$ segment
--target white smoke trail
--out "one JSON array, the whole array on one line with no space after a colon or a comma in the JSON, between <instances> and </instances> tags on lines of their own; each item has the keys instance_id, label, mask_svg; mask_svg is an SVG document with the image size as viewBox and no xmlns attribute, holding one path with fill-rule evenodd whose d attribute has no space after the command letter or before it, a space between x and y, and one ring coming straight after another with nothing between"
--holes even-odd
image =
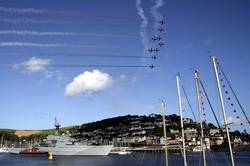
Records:
<instances>
[{"instance_id":1,"label":"white smoke trail","mask_svg":"<svg viewBox=\"0 0 250 166\"><path fill-rule=\"evenodd\" d=\"M64 15L87 16L97 17L104 18L119 19L121 19L128 20L133 18L118 16L109 16L99 15L94 13L80 12L64 11L52 10L44 9L26 8L13 8L0 6L0 12L3 12L13 14L51 14Z\"/></svg>"},{"instance_id":2,"label":"white smoke trail","mask_svg":"<svg viewBox=\"0 0 250 166\"><path fill-rule=\"evenodd\" d=\"M88 33L84 33L66 32L46 32L32 31L28 31L10 30L0 30L0 35L10 35L8 34L15 35L27 35L44 36L84 36L101 37L117 38L134 39L138 39L138 37L136 36L124 35L106 34Z\"/></svg>"},{"instance_id":3,"label":"white smoke trail","mask_svg":"<svg viewBox=\"0 0 250 166\"><path fill-rule=\"evenodd\" d=\"M129 26L124 24L120 24L112 23L114 24L106 23L108 24L98 23L81 22L69 21L70 20L65 21L64 19L64 21L48 19L49 20L39 20L26 18L20 19L13 19L4 17L0 17L0 22L4 23L15 24L47 24L69 24L74 23L86 25L93 26L108 26L114 28L125 28Z\"/></svg>"},{"instance_id":4,"label":"white smoke trail","mask_svg":"<svg viewBox=\"0 0 250 166\"><path fill-rule=\"evenodd\" d=\"M83 45L77 44L73 45L57 43L45 43L47 44L42 43L24 42L0 42L0 47L45 47L49 48L60 47L77 48L95 48L106 49L110 49L124 51L130 51L137 50L139 49L127 48L121 47L107 46L89 45Z\"/></svg>"},{"instance_id":5,"label":"white smoke trail","mask_svg":"<svg viewBox=\"0 0 250 166\"><path fill-rule=\"evenodd\" d=\"M145 55L146 51L149 47L148 41L147 30L148 20L144 13L144 11L142 7L142 0L137 0L136 2L136 6L138 14L140 17L142 21L140 29L140 34L142 41L142 42L144 46L144 53Z\"/></svg>"},{"instance_id":6,"label":"white smoke trail","mask_svg":"<svg viewBox=\"0 0 250 166\"><path fill-rule=\"evenodd\" d=\"M50 20L42 20L26 19L12 19L8 18L0 17L0 22L15 24L23 23L27 23L40 24L48 23L51 24L59 24L68 23L72 23L72 21L66 21Z\"/></svg>"},{"instance_id":7,"label":"white smoke trail","mask_svg":"<svg viewBox=\"0 0 250 166\"><path fill-rule=\"evenodd\" d=\"M12 13L21 14L74 14L74 12L59 11L53 10L40 9L30 8L13 8L0 6L0 11L3 12L9 13L14 14Z\"/></svg>"},{"instance_id":8,"label":"white smoke trail","mask_svg":"<svg viewBox=\"0 0 250 166\"><path fill-rule=\"evenodd\" d=\"M154 28L157 29L159 24L158 23L159 21L163 19L163 18L162 14L158 11L160 7L161 8L164 4L164 0L154 0L155 4L154 5L151 9L151 12L153 17L155 21Z\"/></svg>"},{"instance_id":9,"label":"white smoke trail","mask_svg":"<svg viewBox=\"0 0 250 166\"><path fill-rule=\"evenodd\" d=\"M53 43L49 44L33 43L29 42L0 42L0 47L67 47L67 45L65 44L57 44Z\"/></svg>"},{"instance_id":10,"label":"white smoke trail","mask_svg":"<svg viewBox=\"0 0 250 166\"><path fill-rule=\"evenodd\" d=\"M32 8L14 8L0 7L0 10L1 12L14 13L22 14L27 13L34 13L38 14L40 13L47 12L44 10L40 10Z\"/></svg>"}]
</instances>

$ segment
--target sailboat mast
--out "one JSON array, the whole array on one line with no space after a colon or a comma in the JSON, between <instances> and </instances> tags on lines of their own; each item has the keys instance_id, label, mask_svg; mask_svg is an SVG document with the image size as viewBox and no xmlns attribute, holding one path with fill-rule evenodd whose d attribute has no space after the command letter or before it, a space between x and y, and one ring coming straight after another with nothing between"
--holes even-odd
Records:
<instances>
[{"instance_id":1,"label":"sailboat mast","mask_svg":"<svg viewBox=\"0 0 250 166\"><path fill-rule=\"evenodd\" d=\"M180 115L181 125L182 141L183 148L183 152L184 166L187 166L186 157L185 141L184 131L183 122L182 112L183 110L182 105L182 101L180 91L180 77L178 73L176 77L177 85L178 96L179 104L179 109Z\"/></svg>"},{"instance_id":2,"label":"sailboat mast","mask_svg":"<svg viewBox=\"0 0 250 166\"><path fill-rule=\"evenodd\" d=\"M162 100L161 105L161 111L163 122L163 128L165 143L165 158L166 166L168 166L168 157L167 144L167 140L166 127L166 123L164 111L165 109L165 104Z\"/></svg>"},{"instance_id":3,"label":"sailboat mast","mask_svg":"<svg viewBox=\"0 0 250 166\"><path fill-rule=\"evenodd\" d=\"M3 147L3 144L4 134L2 134L1 139L0 147Z\"/></svg>"},{"instance_id":4,"label":"sailboat mast","mask_svg":"<svg viewBox=\"0 0 250 166\"><path fill-rule=\"evenodd\" d=\"M230 153L231 161L232 166L234 166L235 165L234 160L234 158L232 150L231 142L229 132L227 118L225 111L225 109L223 97L221 89L221 85L220 84L218 72L217 67L217 62L216 57L213 56L211 57L214 68L214 70L216 78L218 90L220 98L221 108L223 114L224 122L226 130L227 137L229 149Z\"/></svg>"},{"instance_id":5,"label":"sailboat mast","mask_svg":"<svg viewBox=\"0 0 250 166\"><path fill-rule=\"evenodd\" d=\"M204 144L204 138L203 125L203 121L200 102L200 86L199 81L200 83L199 73L196 69L194 73L195 75L195 79L196 91L198 106L199 117L200 121L201 135L200 142L202 150L203 156L203 162L204 166L206 166L206 156Z\"/></svg>"}]
</instances>

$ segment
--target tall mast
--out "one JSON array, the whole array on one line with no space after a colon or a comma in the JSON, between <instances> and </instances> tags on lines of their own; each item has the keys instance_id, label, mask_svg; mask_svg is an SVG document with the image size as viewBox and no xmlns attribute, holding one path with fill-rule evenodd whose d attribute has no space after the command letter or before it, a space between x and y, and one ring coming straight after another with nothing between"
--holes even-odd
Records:
<instances>
[{"instance_id":1,"label":"tall mast","mask_svg":"<svg viewBox=\"0 0 250 166\"><path fill-rule=\"evenodd\" d=\"M3 133L1 137L1 140L0 147L3 147L3 141L5 134Z\"/></svg>"},{"instance_id":2,"label":"tall mast","mask_svg":"<svg viewBox=\"0 0 250 166\"><path fill-rule=\"evenodd\" d=\"M183 110L182 105L182 101L180 91L180 77L178 73L176 77L177 85L178 96L179 104L179 108L181 123L182 140L183 150L183 156L184 162L184 166L187 166L186 157L185 141L184 131L183 122L182 112Z\"/></svg>"},{"instance_id":3,"label":"tall mast","mask_svg":"<svg viewBox=\"0 0 250 166\"><path fill-rule=\"evenodd\" d=\"M234 166L235 165L234 160L234 158L232 150L231 142L229 132L227 118L225 111L225 109L223 97L222 93L221 88L217 67L217 62L216 57L213 56L211 57L214 68L214 70L217 82L218 91L220 98L221 108L223 115L224 121L227 137L228 143L230 154L231 162L232 166Z\"/></svg>"},{"instance_id":4,"label":"tall mast","mask_svg":"<svg viewBox=\"0 0 250 166\"><path fill-rule=\"evenodd\" d=\"M198 107L199 117L200 121L201 135L200 142L202 150L203 156L203 162L204 166L206 166L206 156L204 144L204 138L203 125L203 121L201 109L200 96L200 86L199 82L200 83L199 73L196 69L194 73L195 77L196 93L197 97Z\"/></svg>"},{"instance_id":5,"label":"tall mast","mask_svg":"<svg viewBox=\"0 0 250 166\"><path fill-rule=\"evenodd\" d=\"M164 111L165 109L165 104L162 100L161 102L161 108L160 106L161 110L161 111L163 122L163 128L165 143L165 158L166 166L168 166L168 155L167 146L167 142L166 127L166 123Z\"/></svg>"}]
</instances>

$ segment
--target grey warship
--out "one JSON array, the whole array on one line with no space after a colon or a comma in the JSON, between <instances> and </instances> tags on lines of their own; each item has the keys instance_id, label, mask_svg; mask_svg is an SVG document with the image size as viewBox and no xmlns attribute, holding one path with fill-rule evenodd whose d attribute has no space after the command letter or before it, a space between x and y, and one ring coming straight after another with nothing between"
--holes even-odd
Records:
<instances>
[{"instance_id":1,"label":"grey warship","mask_svg":"<svg viewBox=\"0 0 250 166\"><path fill-rule=\"evenodd\" d=\"M92 156L101 155L108 155L112 149L114 145L92 145L86 142L80 142L74 138L73 138L69 135L64 135L60 134L60 125L57 120L55 120L55 124L56 130L54 135L48 135L45 144L40 144L39 149L42 151L50 152L54 155L77 155L81 156L82 155L94 155Z\"/></svg>"}]
</instances>

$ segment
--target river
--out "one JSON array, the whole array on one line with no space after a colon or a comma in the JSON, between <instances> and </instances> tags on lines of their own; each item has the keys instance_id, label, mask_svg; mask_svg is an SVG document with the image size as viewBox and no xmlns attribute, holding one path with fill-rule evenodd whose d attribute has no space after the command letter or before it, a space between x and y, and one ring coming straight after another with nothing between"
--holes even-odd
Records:
<instances>
[{"instance_id":1,"label":"river","mask_svg":"<svg viewBox=\"0 0 250 166\"><path fill-rule=\"evenodd\" d=\"M61 166L164 166L164 153L135 153L131 155L120 155L98 156L53 156L53 160L48 160L46 155L42 156L22 155L0 154L0 166ZM214 153L207 153L207 166L226 166L230 165L230 162L228 154L221 152ZM250 166L250 152L240 152L235 154L235 158L236 166ZM195 166L202 165L202 156L198 153L193 154L187 154L187 161L189 166ZM182 156L178 154L169 154L169 166L183 166Z\"/></svg>"}]
</instances>

